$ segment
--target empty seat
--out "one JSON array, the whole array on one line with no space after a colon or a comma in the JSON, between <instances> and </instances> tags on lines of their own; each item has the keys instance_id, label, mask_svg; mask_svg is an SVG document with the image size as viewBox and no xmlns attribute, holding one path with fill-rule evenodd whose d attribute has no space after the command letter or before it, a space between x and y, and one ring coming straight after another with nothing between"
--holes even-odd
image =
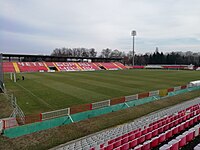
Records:
<instances>
[{"instance_id":1,"label":"empty seat","mask_svg":"<svg viewBox=\"0 0 200 150\"><path fill-rule=\"evenodd\" d=\"M12 62L3 62L3 72L15 72L15 70Z\"/></svg>"},{"instance_id":2,"label":"empty seat","mask_svg":"<svg viewBox=\"0 0 200 150\"><path fill-rule=\"evenodd\" d=\"M21 73L22 72L36 72L43 71L47 71L48 69L43 62L17 62L18 67Z\"/></svg>"}]
</instances>

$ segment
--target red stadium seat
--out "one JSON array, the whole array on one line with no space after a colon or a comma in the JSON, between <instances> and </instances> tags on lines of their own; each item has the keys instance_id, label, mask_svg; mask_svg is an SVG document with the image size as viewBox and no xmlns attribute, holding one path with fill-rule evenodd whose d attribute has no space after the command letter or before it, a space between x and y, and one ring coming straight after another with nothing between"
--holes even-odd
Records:
<instances>
[{"instance_id":1,"label":"red stadium seat","mask_svg":"<svg viewBox=\"0 0 200 150\"><path fill-rule=\"evenodd\" d=\"M128 140L131 141L134 139L135 139L135 134L131 134L130 136L129 134Z\"/></svg>"},{"instance_id":2,"label":"red stadium seat","mask_svg":"<svg viewBox=\"0 0 200 150\"><path fill-rule=\"evenodd\" d=\"M129 141L128 138L129 137L125 137L121 140L122 144L129 142L127 141Z\"/></svg>"},{"instance_id":3,"label":"red stadium seat","mask_svg":"<svg viewBox=\"0 0 200 150\"><path fill-rule=\"evenodd\" d=\"M122 143L121 140L119 140L113 143L113 147L116 148L120 146L121 146Z\"/></svg>"},{"instance_id":4,"label":"red stadium seat","mask_svg":"<svg viewBox=\"0 0 200 150\"><path fill-rule=\"evenodd\" d=\"M36 72L43 71L47 71L48 69L43 62L17 62L18 67L21 73L22 72Z\"/></svg>"},{"instance_id":5,"label":"red stadium seat","mask_svg":"<svg viewBox=\"0 0 200 150\"><path fill-rule=\"evenodd\" d=\"M145 150L150 150L151 144L150 146L150 141L146 141L145 143L144 141L142 148L140 149Z\"/></svg>"},{"instance_id":6,"label":"red stadium seat","mask_svg":"<svg viewBox=\"0 0 200 150\"><path fill-rule=\"evenodd\" d=\"M132 148L138 145L138 139L135 139L129 142L129 147Z\"/></svg>"},{"instance_id":7,"label":"red stadium seat","mask_svg":"<svg viewBox=\"0 0 200 150\"><path fill-rule=\"evenodd\" d=\"M139 137L138 140L138 144L140 144L144 142L145 140L145 135L143 135Z\"/></svg>"},{"instance_id":8,"label":"red stadium seat","mask_svg":"<svg viewBox=\"0 0 200 150\"><path fill-rule=\"evenodd\" d=\"M166 135L166 139L169 139L172 135L172 130L168 130L170 131L167 131Z\"/></svg>"},{"instance_id":9,"label":"red stadium seat","mask_svg":"<svg viewBox=\"0 0 200 150\"><path fill-rule=\"evenodd\" d=\"M3 72L15 72L15 70L12 62L3 62Z\"/></svg>"},{"instance_id":10,"label":"red stadium seat","mask_svg":"<svg viewBox=\"0 0 200 150\"><path fill-rule=\"evenodd\" d=\"M185 135L184 135L180 137L179 146L181 147L185 146L187 142L186 137Z\"/></svg>"},{"instance_id":11,"label":"red stadium seat","mask_svg":"<svg viewBox=\"0 0 200 150\"><path fill-rule=\"evenodd\" d=\"M186 137L186 141L189 142L193 140L194 138L194 131L192 132L187 133Z\"/></svg>"},{"instance_id":12,"label":"red stadium seat","mask_svg":"<svg viewBox=\"0 0 200 150\"><path fill-rule=\"evenodd\" d=\"M158 140L159 143L161 143L165 141L166 139L166 133L162 133L164 134L160 134Z\"/></svg>"},{"instance_id":13,"label":"red stadium seat","mask_svg":"<svg viewBox=\"0 0 200 150\"><path fill-rule=\"evenodd\" d=\"M150 140L152 137L152 132L150 132L146 134L145 137L146 140Z\"/></svg>"},{"instance_id":14,"label":"red stadium seat","mask_svg":"<svg viewBox=\"0 0 200 150\"><path fill-rule=\"evenodd\" d=\"M151 146L151 148L157 147L159 143L158 138L159 137L156 137L152 139L150 144Z\"/></svg>"},{"instance_id":15,"label":"red stadium seat","mask_svg":"<svg viewBox=\"0 0 200 150\"><path fill-rule=\"evenodd\" d=\"M123 144L120 148L120 150L128 150L129 148L129 143L127 143Z\"/></svg>"}]
</instances>

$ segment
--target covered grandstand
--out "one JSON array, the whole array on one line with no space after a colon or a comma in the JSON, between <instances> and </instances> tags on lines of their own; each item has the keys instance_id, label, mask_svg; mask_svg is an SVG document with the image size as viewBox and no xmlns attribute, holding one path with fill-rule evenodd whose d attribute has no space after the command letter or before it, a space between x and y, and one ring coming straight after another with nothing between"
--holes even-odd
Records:
<instances>
[{"instance_id":1,"label":"covered grandstand","mask_svg":"<svg viewBox=\"0 0 200 150\"><path fill-rule=\"evenodd\" d=\"M102 58L94 57L96 58L86 57L68 57L40 55L36 55L8 54L2 54L3 60L3 71L6 72L17 72L15 73L24 72L40 72L67 71L84 71L105 70L115 70L128 69L121 63L122 59L123 58Z\"/></svg>"}]
</instances>

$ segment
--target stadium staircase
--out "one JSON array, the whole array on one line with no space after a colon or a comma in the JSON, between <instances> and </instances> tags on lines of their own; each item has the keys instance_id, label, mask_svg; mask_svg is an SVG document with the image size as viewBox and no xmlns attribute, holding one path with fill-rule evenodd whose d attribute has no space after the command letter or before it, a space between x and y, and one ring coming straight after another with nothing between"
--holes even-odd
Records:
<instances>
[{"instance_id":1,"label":"stadium staircase","mask_svg":"<svg viewBox=\"0 0 200 150\"><path fill-rule=\"evenodd\" d=\"M81 71L85 70L79 66L79 64L75 63L75 64Z\"/></svg>"},{"instance_id":2,"label":"stadium staircase","mask_svg":"<svg viewBox=\"0 0 200 150\"><path fill-rule=\"evenodd\" d=\"M117 67L117 68L122 69L120 66L115 63L111 63Z\"/></svg>"},{"instance_id":3,"label":"stadium staircase","mask_svg":"<svg viewBox=\"0 0 200 150\"><path fill-rule=\"evenodd\" d=\"M51 71L50 70L46 63L44 61L44 64L47 69L47 71Z\"/></svg>"},{"instance_id":4,"label":"stadium staircase","mask_svg":"<svg viewBox=\"0 0 200 150\"><path fill-rule=\"evenodd\" d=\"M120 69L126 69L128 68L121 63L117 62L113 63L113 64L117 65Z\"/></svg>"},{"instance_id":5,"label":"stadium staircase","mask_svg":"<svg viewBox=\"0 0 200 150\"><path fill-rule=\"evenodd\" d=\"M13 62L13 65L16 73L19 73L20 71L20 70L16 62Z\"/></svg>"},{"instance_id":6,"label":"stadium staircase","mask_svg":"<svg viewBox=\"0 0 200 150\"><path fill-rule=\"evenodd\" d=\"M61 71L60 68L55 64L57 63L52 63L55 67L57 70L57 71Z\"/></svg>"},{"instance_id":7,"label":"stadium staircase","mask_svg":"<svg viewBox=\"0 0 200 150\"><path fill-rule=\"evenodd\" d=\"M103 66L108 70L120 70L120 68L116 65L115 65L112 63L101 63L102 67Z\"/></svg>"}]
</instances>

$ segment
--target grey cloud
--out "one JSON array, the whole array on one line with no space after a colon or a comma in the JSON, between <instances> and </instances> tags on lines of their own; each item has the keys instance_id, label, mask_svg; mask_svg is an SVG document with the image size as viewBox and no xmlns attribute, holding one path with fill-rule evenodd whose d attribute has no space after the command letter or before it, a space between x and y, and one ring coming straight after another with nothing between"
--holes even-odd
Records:
<instances>
[{"instance_id":1,"label":"grey cloud","mask_svg":"<svg viewBox=\"0 0 200 150\"><path fill-rule=\"evenodd\" d=\"M100 51L102 49L106 47L115 48L127 51L131 50L132 42L130 34L131 30L133 29L137 30L136 47L140 52L146 52L154 50L156 45L163 47L166 51L169 50L178 48L184 51L191 48L190 50L199 51L200 47L198 40L200 37L200 27L199 29L200 20L199 16L200 12L200 0L176 0L178 1L170 0L151 0L153 1L145 0L69 0L32 0L28 1L24 0L2 0L0 6L0 49L6 49L6 53L11 47L13 51L32 53L33 50L37 50L38 53L49 53L56 47L93 47Z\"/></svg>"}]
</instances>

